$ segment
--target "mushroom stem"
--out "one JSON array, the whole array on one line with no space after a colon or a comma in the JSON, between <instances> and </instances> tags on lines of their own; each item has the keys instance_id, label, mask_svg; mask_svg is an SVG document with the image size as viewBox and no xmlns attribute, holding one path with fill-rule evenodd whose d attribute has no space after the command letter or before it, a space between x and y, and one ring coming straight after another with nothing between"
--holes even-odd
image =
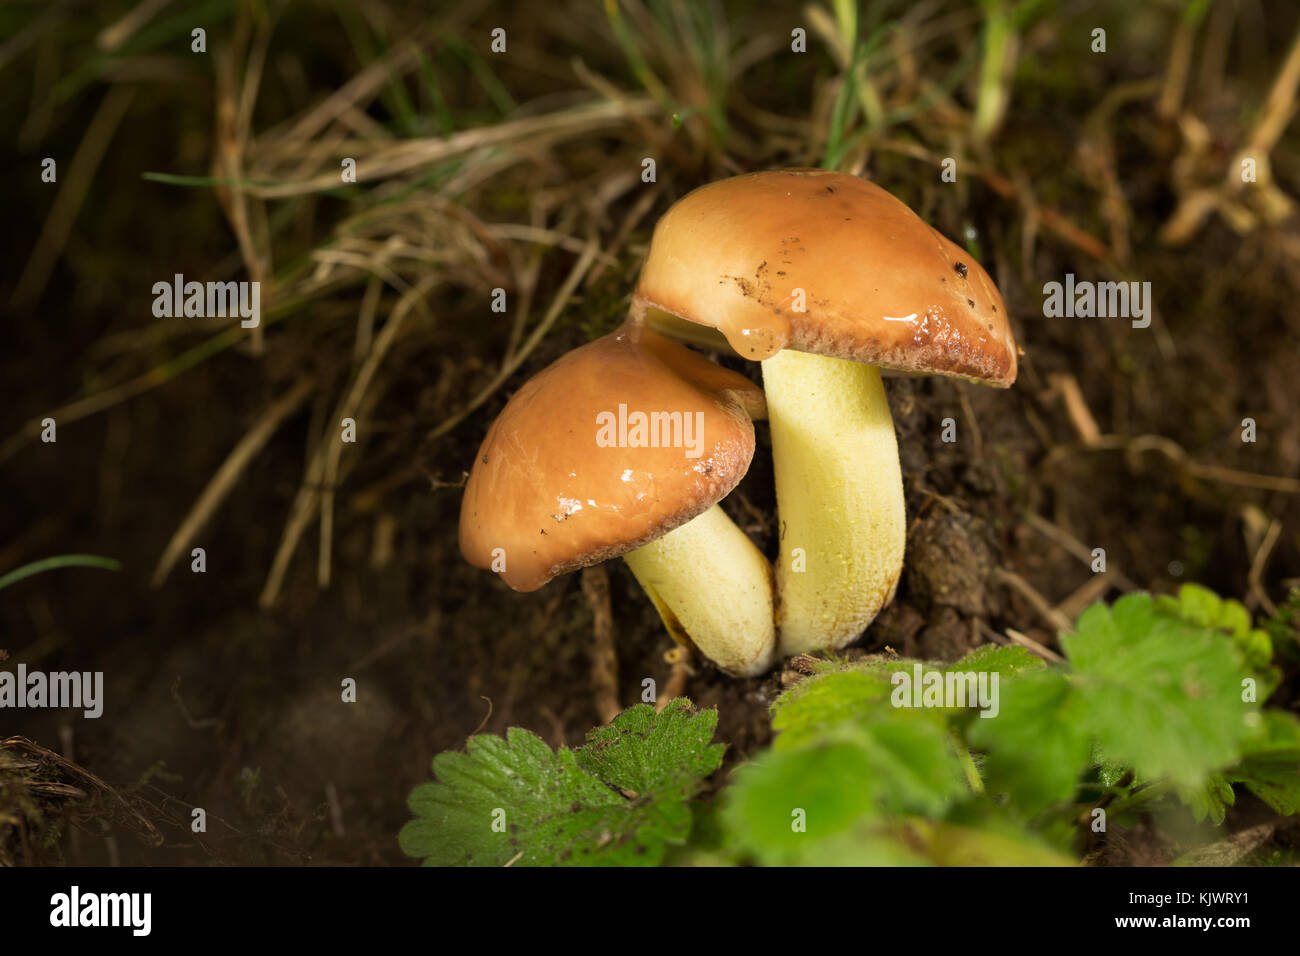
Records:
<instances>
[{"instance_id":1,"label":"mushroom stem","mask_svg":"<svg viewBox=\"0 0 1300 956\"><path fill-rule=\"evenodd\" d=\"M845 645L857 637L893 597L903 562L906 526L900 466L893 423L878 368L870 365L787 349L762 362L771 431L778 510L781 519L780 554L777 563L780 651L784 656Z\"/></svg>"},{"instance_id":2,"label":"mushroom stem","mask_svg":"<svg viewBox=\"0 0 1300 956\"><path fill-rule=\"evenodd\" d=\"M728 673L745 677L761 673L771 666L775 650L775 637L771 572L764 555L716 504L692 520L623 557L654 604L671 635L682 644L694 647Z\"/></svg>"}]
</instances>

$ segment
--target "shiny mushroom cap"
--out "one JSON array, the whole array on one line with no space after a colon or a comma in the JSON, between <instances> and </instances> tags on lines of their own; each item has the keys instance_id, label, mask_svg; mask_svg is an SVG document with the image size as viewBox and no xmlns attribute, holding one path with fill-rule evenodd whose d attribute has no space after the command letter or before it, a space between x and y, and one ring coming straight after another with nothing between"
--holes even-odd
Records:
<instances>
[{"instance_id":1,"label":"shiny mushroom cap","mask_svg":"<svg viewBox=\"0 0 1300 956\"><path fill-rule=\"evenodd\" d=\"M1017 352L1003 300L987 272L965 252L920 219L908 206L877 185L854 176L816 169L794 169L741 175L698 188L673 205L657 225L636 294L639 303L720 331L738 354L754 360L764 360L784 348L854 360L889 369L957 376L1003 387L1013 384L1017 373Z\"/></svg>"},{"instance_id":2,"label":"shiny mushroom cap","mask_svg":"<svg viewBox=\"0 0 1300 956\"><path fill-rule=\"evenodd\" d=\"M469 563L494 570L516 591L534 591L556 575L630 552L700 515L728 494L746 473L755 448L752 419L766 414L762 391L743 376L724 368L648 329L626 324L619 330L572 351L533 377L510 399L482 442L466 485L460 519L460 548Z\"/></svg>"}]
</instances>

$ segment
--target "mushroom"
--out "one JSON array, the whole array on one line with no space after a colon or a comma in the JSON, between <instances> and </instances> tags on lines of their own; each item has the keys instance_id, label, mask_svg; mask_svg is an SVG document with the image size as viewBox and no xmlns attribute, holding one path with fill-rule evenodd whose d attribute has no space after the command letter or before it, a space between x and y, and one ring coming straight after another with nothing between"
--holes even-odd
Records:
<instances>
[{"instance_id":1,"label":"mushroom","mask_svg":"<svg viewBox=\"0 0 1300 956\"><path fill-rule=\"evenodd\" d=\"M466 484L460 519L460 547L469 563L494 570L516 591L534 591L556 575L621 555L651 599L672 636L735 675L750 676L769 668L776 650L771 570L766 558L718 505L747 472L755 446L752 418L765 415L762 389L745 378L646 328L628 325L569 353L530 379L508 402L483 441Z\"/></svg>"},{"instance_id":2,"label":"mushroom","mask_svg":"<svg viewBox=\"0 0 1300 956\"><path fill-rule=\"evenodd\" d=\"M1016 380L1017 353L1004 305L995 285L977 262L881 187L853 176L815 169L793 169L740 175L699 188L675 203L658 223L634 301L633 316L674 333L688 322L718 330L736 353L761 362L771 430L781 541L777 572L780 650L786 655L847 644L859 635L894 594L902 566L905 540L904 501L896 438L879 368L943 374L1007 388Z\"/></svg>"}]
</instances>

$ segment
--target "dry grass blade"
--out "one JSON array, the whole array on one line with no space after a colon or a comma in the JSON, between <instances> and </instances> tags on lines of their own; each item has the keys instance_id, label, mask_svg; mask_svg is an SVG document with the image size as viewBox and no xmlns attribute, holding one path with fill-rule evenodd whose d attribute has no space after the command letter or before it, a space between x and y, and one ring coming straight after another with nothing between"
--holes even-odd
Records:
<instances>
[{"instance_id":1,"label":"dry grass blade","mask_svg":"<svg viewBox=\"0 0 1300 956\"><path fill-rule=\"evenodd\" d=\"M1270 152L1295 114L1297 90L1300 86L1300 31L1292 42L1287 58L1279 71L1271 88L1263 111L1251 132L1248 151L1258 155ZM1233 175L1235 170L1229 169L1229 181L1239 186L1241 180Z\"/></svg>"},{"instance_id":2,"label":"dry grass blade","mask_svg":"<svg viewBox=\"0 0 1300 956\"><path fill-rule=\"evenodd\" d=\"M285 575L299 541L309 524L325 483L325 477L332 466L335 476L342 445L341 435L331 425L326 428L326 437L320 441L312 455L304 481L298 492L259 601L260 606L265 608L273 606L279 595ZM337 407L332 423L353 416L375 373L411 309L423 304L424 297L442 279L437 274L423 278L399 300L347 393Z\"/></svg>"},{"instance_id":3,"label":"dry grass blade","mask_svg":"<svg viewBox=\"0 0 1300 956\"><path fill-rule=\"evenodd\" d=\"M1115 257L1111 249L1099 239L1075 224L1054 208L1044 207L1034 204L1033 209L1042 224L1058 236L1093 258L1103 262L1112 262ZM977 164L966 164L970 174L982 179L998 196L1024 206L1033 202L1009 178L991 169ZM875 148L914 157L936 166L941 166L942 158L924 147L911 142L896 140L882 140L874 144Z\"/></svg>"},{"instance_id":4,"label":"dry grass blade","mask_svg":"<svg viewBox=\"0 0 1300 956\"><path fill-rule=\"evenodd\" d=\"M65 12L60 5L50 4L41 15L6 39L0 46L0 71L17 59L25 51L50 34L52 30L60 24L64 17Z\"/></svg>"},{"instance_id":5,"label":"dry grass blade","mask_svg":"<svg viewBox=\"0 0 1300 956\"><path fill-rule=\"evenodd\" d=\"M134 35L173 0L142 0L126 14L99 33L96 40L99 49L106 52L113 52Z\"/></svg>"},{"instance_id":6,"label":"dry grass blade","mask_svg":"<svg viewBox=\"0 0 1300 956\"><path fill-rule=\"evenodd\" d=\"M314 384L310 379L303 379L292 388L265 412L256 424L238 443L210 480L172 537L158 563L151 580L152 586L160 587L185 549L224 501L249 463L254 459L281 424L299 409L311 394Z\"/></svg>"},{"instance_id":7,"label":"dry grass blade","mask_svg":"<svg viewBox=\"0 0 1300 956\"><path fill-rule=\"evenodd\" d=\"M1116 574L1109 572L1091 575L1077 589L1056 605L1055 610L1067 619L1074 620L1089 606L1103 597L1107 591L1116 585Z\"/></svg>"},{"instance_id":8,"label":"dry grass blade","mask_svg":"<svg viewBox=\"0 0 1300 956\"><path fill-rule=\"evenodd\" d=\"M1171 440L1159 435L1143 435L1124 442L1123 446L1127 454L1132 457L1149 450L1155 450L1180 466L1186 473L1201 479L1240 486L1300 495L1300 480L1279 476L1264 475L1221 466L1202 463L1192 460L1183 448Z\"/></svg>"},{"instance_id":9,"label":"dry grass blade","mask_svg":"<svg viewBox=\"0 0 1300 956\"><path fill-rule=\"evenodd\" d=\"M1091 566L1095 558L1091 549L1068 532L1039 515L1029 511L1025 517L1028 526L1054 543L1086 565ZM1113 566L1109 566L1104 575L1110 578L1123 590L1130 591L1139 589L1133 581Z\"/></svg>"},{"instance_id":10,"label":"dry grass blade","mask_svg":"<svg viewBox=\"0 0 1300 956\"><path fill-rule=\"evenodd\" d=\"M542 340L558 318L594 261L598 250L597 240L593 236L588 241L580 257L567 277L552 303L550 309L519 350L505 361L495 377L462 409L444 421L429 433L428 440L434 440L454 428L493 394L518 368L527 356Z\"/></svg>"},{"instance_id":11,"label":"dry grass blade","mask_svg":"<svg viewBox=\"0 0 1300 956\"><path fill-rule=\"evenodd\" d=\"M364 360L371 350L375 317L381 297L383 286L379 276L374 276L367 284L359 312L353 353L354 361L359 362Z\"/></svg>"},{"instance_id":12,"label":"dry grass blade","mask_svg":"<svg viewBox=\"0 0 1300 956\"><path fill-rule=\"evenodd\" d=\"M29 257L12 298L13 308L28 308L39 300L49 281L54 267L68 239L74 222L89 192L97 169L135 94L133 87L114 86L107 92L69 166L66 175Z\"/></svg>"},{"instance_id":13,"label":"dry grass blade","mask_svg":"<svg viewBox=\"0 0 1300 956\"><path fill-rule=\"evenodd\" d=\"M1036 589L1020 575L1002 568L996 568L993 573L994 579L1014 590L1027 600L1040 617L1055 630L1067 632L1073 629L1073 621L1060 612Z\"/></svg>"},{"instance_id":14,"label":"dry grass blade","mask_svg":"<svg viewBox=\"0 0 1300 956\"><path fill-rule=\"evenodd\" d=\"M1174 35L1162 88L1156 107L1157 114L1167 120L1173 118L1181 108L1191 64L1196 35L1201 23L1201 17L1183 16Z\"/></svg>"},{"instance_id":15,"label":"dry grass blade","mask_svg":"<svg viewBox=\"0 0 1300 956\"><path fill-rule=\"evenodd\" d=\"M243 83L239 91L235 90L235 72L234 53L229 51L217 58L217 121L214 177L232 182L242 179L244 150L248 140L248 130L271 34L271 22L269 16L260 24L249 55ZM249 199L241 191L218 187L216 192L237 240L240 253L251 281L262 285L270 273L269 250L261 249L254 238L250 218ZM260 322L250 330L253 354L261 355L265 329Z\"/></svg>"},{"instance_id":16,"label":"dry grass blade","mask_svg":"<svg viewBox=\"0 0 1300 956\"><path fill-rule=\"evenodd\" d=\"M239 340L243 331L238 326L222 331L194 349L173 360L119 385L75 401L29 421L17 432L0 445L0 462L5 461L41 432L43 417L53 418L60 425L76 421L112 407L170 381L175 375L206 357L224 349Z\"/></svg>"},{"instance_id":17,"label":"dry grass blade","mask_svg":"<svg viewBox=\"0 0 1300 956\"><path fill-rule=\"evenodd\" d=\"M1181 446L1164 436L1148 434L1131 437L1116 435L1102 435L1087 451L1123 451L1131 469L1139 470L1138 459L1143 452L1154 451L1164 456L1186 475L1207 481L1290 494L1300 494L1300 479L1247 472L1222 466L1207 464L1193 460ZM1043 470L1049 470L1081 448L1077 446L1060 445L1050 451L1040 466Z\"/></svg>"},{"instance_id":18,"label":"dry grass blade","mask_svg":"<svg viewBox=\"0 0 1300 956\"><path fill-rule=\"evenodd\" d=\"M504 223L490 227L493 234L500 239L510 239L558 248L575 253L581 253L585 247L583 242L576 237L568 236L553 230L528 225ZM614 259L606 253L600 251L599 256L603 265L616 264Z\"/></svg>"},{"instance_id":19,"label":"dry grass blade","mask_svg":"<svg viewBox=\"0 0 1300 956\"><path fill-rule=\"evenodd\" d=\"M656 186L647 191L639 198L623 221L606 250L607 255L595 267L586 280L587 287L599 279L605 268L607 262L615 261L632 231L637 228L659 199L660 187Z\"/></svg>"},{"instance_id":20,"label":"dry grass blade","mask_svg":"<svg viewBox=\"0 0 1300 956\"><path fill-rule=\"evenodd\" d=\"M319 451L323 444L311 458L306 476L296 495L266 582L259 598L259 606L266 608L273 606L278 597L289 564L300 540L307 527L319 498L319 488L323 471L324 457Z\"/></svg>"},{"instance_id":21,"label":"dry grass blade","mask_svg":"<svg viewBox=\"0 0 1300 956\"><path fill-rule=\"evenodd\" d=\"M1101 432L1090 410L1074 375L1068 372L1052 373L1048 378L1052 387L1064 402L1069 421L1085 447L1093 447L1100 441Z\"/></svg>"},{"instance_id":22,"label":"dry grass blade","mask_svg":"<svg viewBox=\"0 0 1300 956\"><path fill-rule=\"evenodd\" d=\"M264 135L268 142L273 141L278 145L282 141L307 140L321 132L348 110L363 102L367 102L394 77L402 74L417 62L421 46L437 36L431 26L420 30L408 41L397 46L368 65L349 80L339 89L304 116L287 132L277 130Z\"/></svg>"},{"instance_id":23,"label":"dry grass blade","mask_svg":"<svg viewBox=\"0 0 1300 956\"><path fill-rule=\"evenodd\" d=\"M980 622L980 631L994 643L1004 646L1011 644L1020 646L1050 663L1062 663L1066 660L1063 656L1020 632L1008 627L1005 635L1000 634L987 625Z\"/></svg>"},{"instance_id":24,"label":"dry grass blade","mask_svg":"<svg viewBox=\"0 0 1300 956\"><path fill-rule=\"evenodd\" d=\"M1252 560L1248 575L1248 584L1251 606L1257 603L1270 615L1276 614L1277 607L1269 597L1263 585L1263 572L1276 545L1282 529L1282 522L1275 518L1270 524L1263 540Z\"/></svg>"},{"instance_id":25,"label":"dry grass blade","mask_svg":"<svg viewBox=\"0 0 1300 956\"><path fill-rule=\"evenodd\" d=\"M541 143L565 137L591 133L635 118L654 115L660 108L648 98L590 104L544 115L500 123L493 126L469 129L445 138L418 138L378 143L342 139L331 153L357 158L357 183L389 178L485 146L504 146L515 142L526 143L534 150ZM264 185L246 182L232 183L231 187L261 198L284 198L314 193L336 188L339 184L338 171L330 170L306 181ZM319 144L308 141L301 146L309 151L317 149ZM264 170L258 170L255 177L269 174ZM293 149L285 148L282 153L291 153Z\"/></svg>"}]
</instances>

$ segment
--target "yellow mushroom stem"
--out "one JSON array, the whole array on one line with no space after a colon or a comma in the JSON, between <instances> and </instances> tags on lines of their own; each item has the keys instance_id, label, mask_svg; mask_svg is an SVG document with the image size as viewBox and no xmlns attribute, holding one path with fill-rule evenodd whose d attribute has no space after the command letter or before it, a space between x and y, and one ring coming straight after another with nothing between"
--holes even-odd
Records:
<instances>
[{"instance_id":1,"label":"yellow mushroom stem","mask_svg":"<svg viewBox=\"0 0 1300 956\"><path fill-rule=\"evenodd\" d=\"M671 635L682 644L694 647L728 673L740 676L758 675L770 667L775 653L772 574L765 556L716 504L692 520L623 557L654 604Z\"/></svg>"},{"instance_id":2,"label":"yellow mushroom stem","mask_svg":"<svg viewBox=\"0 0 1300 956\"><path fill-rule=\"evenodd\" d=\"M779 653L792 655L824 648L839 648L855 639L893 598L903 562L906 529L904 500L896 437L880 373L875 366L786 349L761 363L770 425L780 530L780 552L777 563Z\"/></svg>"}]
</instances>

